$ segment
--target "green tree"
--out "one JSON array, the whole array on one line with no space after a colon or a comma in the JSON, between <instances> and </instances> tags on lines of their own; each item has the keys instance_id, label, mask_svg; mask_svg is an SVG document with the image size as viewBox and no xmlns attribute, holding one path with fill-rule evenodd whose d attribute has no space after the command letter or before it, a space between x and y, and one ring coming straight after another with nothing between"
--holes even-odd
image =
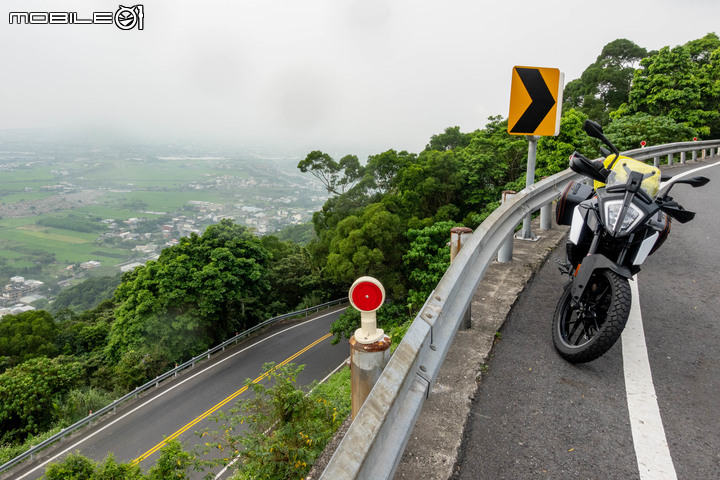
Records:
<instances>
[{"instance_id":1,"label":"green tree","mask_svg":"<svg viewBox=\"0 0 720 480\"><path fill-rule=\"evenodd\" d=\"M488 204L499 200L503 186L523 175L527 164L527 142L524 137L507 134L507 120L499 116L489 117L489 122L484 129L474 132L468 146L456 152L462 164L460 175L465 178L466 184L463 197L466 205L465 214L471 211L479 212Z\"/></svg>"},{"instance_id":2,"label":"green tree","mask_svg":"<svg viewBox=\"0 0 720 480\"><path fill-rule=\"evenodd\" d=\"M116 291L116 298L119 303L110 332L107 353L112 362L118 362L126 352L133 351L148 354L158 348L173 360L180 361L225 339L230 335L254 325L265 314L261 299L269 289L265 276L269 254L248 230L226 219L209 227L201 237L195 234L181 240L179 245L164 249L157 261L152 261L125 275L121 284Z\"/></svg>"},{"instance_id":3,"label":"green tree","mask_svg":"<svg viewBox=\"0 0 720 480\"><path fill-rule=\"evenodd\" d=\"M139 386L144 384L168 370L173 360L173 351L162 345L144 345L135 348L131 348L123 351L121 356L111 369L113 377L113 384L121 391L128 391ZM191 353L183 352L189 357Z\"/></svg>"},{"instance_id":4,"label":"green tree","mask_svg":"<svg viewBox=\"0 0 720 480\"><path fill-rule=\"evenodd\" d=\"M324 185L328 192L338 195L343 193L361 180L364 174L364 168L361 166L357 157L353 155L347 155L337 162L329 155L320 151L312 151L307 155L305 159L299 162L298 167L301 172L309 172L319 180Z\"/></svg>"},{"instance_id":5,"label":"green tree","mask_svg":"<svg viewBox=\"0 0 720 480\"><path fill-rule=\"evenodd\" d=\"M5 315L0 322L0 357L5 357L5 367L18 365L29 359L46 356L51 357L58 354L58 350L55 344L55 338L58 332L58 327L49 312L42 310L38 310L20 313L16 315Z\"/></svg>"},{"instance_id":6,"label":"green tree","mask_svg":"<svg viewBox=\"0 0 720 480\"><path fill-rule=\"evenodd\" d=\"M405 234L410 242L409 248L403 256L403 260L410 286L408 298L408 304L410 311L414 313L418 311L444 274L450 264L450 250L447 245L450 235L450 231L453 227L460 226L456 222L444 221L422 229L410 229Z\"/></svg>"},{"instance_id":7,"label":"green tree","mask_svg":"<svg viewBox=\"0 0 720 480\"><path fill-rule=\"evenodd\" d=\"M287 226L274 234L276 237L282 241L291 241L300 245L306 245L317 239L312 223L303 223L305 224Z\"/></svg>"},{"instance_id":8,"label":"green tree","mask_svg":"<svg viewBox=\"0 0 720 480\"><path fill-rule=\"evenodd\" d=\"M60 291L55 301L51 304L53 313L57 313L61 310L68 308L76 312L80 312L91 309L98 305L101 301L113 298L115 290L121 281L121 273L114 276L108 276L92 277L78 284Z\"/></svg>"},{"instance_id":9,"label":"green tree","mask_svg":"<svg viewBox=\"0 0 720 480\"><path fill-rule=\"evenodd\" d=\"M462 194L465 183L461 169L462 165L456 152L452 150L443 151L429 150L419 155L416 161L403 168L398 174L398 196L403 209L402 213L405 218L415 217L420 220L433 218L442 207L459 204L462 200Z\"/></svg>"},{"instance_id":10,"label":"green tree","mask_svg":"<svg viewBox=\"0 0 720 480\"><path fill-rule=\"evenodd\" d=\"M302 303L304 298L310 297L316 294L323 294L319 269L313 268L308 251L304 248L292 242L282 242L275 236L263 236L260 243L269 253L271 258L268 263L266 280L272 287L266 298L269 314L276 315L289 312L293 310Z\"/></svg>"},{"instance_id":11,"label":"green tree","mask_svg":"<svg viewBox=\"0 0 720 480\"><path fill-rule=\"evenodd\" d=\"M82 356L104 348L107 343L107 338L110 330L110 326L114 320L114 311L116 304L111 298L98 304L95 308L86 310L79 314L69 309L58 312L55 317L59 330L55 338L55 342L59 350L66 355Z\"/></svg>"},{"instance_id":12,"label":"green tree","mask_svg":"<svg viewBox=\"0 0 720 480\"><path fill-rule=\"evenodd\" d=\"M622 151L641 147L641 142L645 141L648 146L670 143L691 141L697 134L695 130L686 124L677 122L670 117L662 116L653 116L643 112L639 112L632 115L615 119L605 130L606 136Z\"/></svg>"},{"instance_id":13,"label":"green tree","mask_svg":"<svg viewBox=\"0 0 720 480\"><path fill-rule=\"evenodd\" d=\"M402 295L404 290L400 270L403 244L402 235L404 227L398 215L388 212L382 204L371 204L359 216L351 215L340 221L335 229L333 229L324 273L336 283L349 287L353 281L361 276L368 275L376 277L385 285L387 290L396 295Z\"/></svg>"},{"instance_id":14,"label":"green tree","mask_svg":"<svg viewBox=\"0 0 720 480\"><path fill-rule=\"evenodd\" d=\"M455 126L453 127L447 127L442 134L436 134L432 136L428 145L426 145L426 150L446 151L465 147L469 144L471 135L466 133L462 133L459 126Z\"/></svg>"},{"instance_id":15,"label":"green tree","mask_svg":"<svg viewBox=\"0 0 720 480\"><path fill-rule=\"evenodd\" d=\"M709 33L700 39L689 41L685 45L693 61L701 66L708 65L713 62L713 53L715 53L720 46L720 38L714 33Z\"/></svg>"},{"instance_id":16,"label":"green tree","mask_svg":"<svg viewBox=\"0 0 720 480\"><path fill-rule=\"evenodd\" d=\"M703 136L720 136L720 113L717 108L720 104L720 79L714 75L718 71L720 59L720 41L715 34L710 34L703 39L672 48L665 47L655 54L640 61L642 68L635 71L632 88L627 102L613 114L613 118L620 118L640 112L648 113L653 116L666 116L678 123L685 123Z\"/></svg>"},{"instance_id":17,"label":"green tree","mask_svg":"<svg viewBox=\"0 0 720 480\"><path fill-rule=\"evenodd\" d=\"M156 463L149 471L147 476L148 480L160 480L173 479L184 480L190 477L189 471L194 464L193 458L191 454L183 449L182 444L176 439L167 442L163 448L160 457Z\"/></svg>"},{"instance_id":18,"label":"green tree","mask_svg":"<svg viewBox=\"0 0 720 480\"><path fill-rule=\"evenodd\" d=\"M647 55L647 50L626 39L618 39L606 44L595 62L586 68L579 79L573 80L566 85L563 96L564 109L574 108L582 112L590 118L601 123L606 123L610 112L615 110L627 101L634 73L639 61Z\"/></svg>"},{"instance_id":19,"label":"green tree","mask_svg":"<svg viewBox=\"0 0 720 480\"><path fill-rule=\"evenodd\" d=\"M81 380L84 374L81 363L65 357L61 356L51 359L42 357L29 360L0 374L0 443L6 443L22 441L29 435L35 435L46 430L55 421L55 410L52 405L58 402L61 397Z\"/></svg>"},{"instance_id":20,"label":"green tree","mask_svg":"<svg viewBox=\"0 0 720 480\"><path fill-rule=\"evenodd\" d=\"M397 152L392 149L376 155L369 156L366 169L366 174L372 178L374 187L383 194L392 192L396 186L396 181L398 172L409 164L415 161L416 156L405 151Z\"/></svg>"}]
</instances>

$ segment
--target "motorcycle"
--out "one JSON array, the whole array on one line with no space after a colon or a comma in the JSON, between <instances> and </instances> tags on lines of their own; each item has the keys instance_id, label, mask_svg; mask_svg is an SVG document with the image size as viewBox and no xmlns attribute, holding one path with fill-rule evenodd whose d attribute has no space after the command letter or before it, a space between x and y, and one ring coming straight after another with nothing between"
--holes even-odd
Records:
<instances>
[{"instance_id":1,"label":"motorcycle","mask_svg":"<svg viewBox=\"0 0 720 480\"><path fill-rule=\"evenodd\" d=\"M631 305L630 279L639 272L643 262L661 246L670 232L672 219L684 224L693 219L696 213L686 210L669 196L670 189L677 184L688 184L696 188L707 184L710 179L700 176L675 180L662 176L658 168L622 155L606 137L600 125L587 119L583 127L588 135L603 142L611 150L601 149L606 158L603 162L590 160L576 151L570 156L570 169L594 181L593 186L580 182L569 182L556 205L556 222L561 225L570 225L570 230L566 244L566 261L559 262L561 273L570 277L558 302L552 322L552 337L555 348L561 357L572 363L583 363L597 359L609 350L620 337L628 319ZM670 183L661 189L661 181Z\"/></svg>"}]
</instances>

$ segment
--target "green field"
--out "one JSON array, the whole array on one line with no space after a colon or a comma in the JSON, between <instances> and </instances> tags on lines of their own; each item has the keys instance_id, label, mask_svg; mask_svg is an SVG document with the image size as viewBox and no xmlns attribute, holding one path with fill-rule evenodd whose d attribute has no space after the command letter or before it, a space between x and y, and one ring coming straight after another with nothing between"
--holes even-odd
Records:
<instances>
[{"instance_id":1,"label":"green field","mask_svg":"<svg viewBox=\"0 0 720 480\"><path fill-rule=\"evenodd\" d=\"M15 266L19 266L18 262L23 262L23 266L39 251L50 253L54 254L56 261L65 264L79 263L91 260L105 261L118 263L120 258L127 258L128 253L120 249L101 247L95 244L98 234L94 233L75 232L70 230L41 226L36 224L37 217L0 220L0 257L10 262ZM106 253L109 255L100 257L99 253Z\"/></svg>"}]
</instances>

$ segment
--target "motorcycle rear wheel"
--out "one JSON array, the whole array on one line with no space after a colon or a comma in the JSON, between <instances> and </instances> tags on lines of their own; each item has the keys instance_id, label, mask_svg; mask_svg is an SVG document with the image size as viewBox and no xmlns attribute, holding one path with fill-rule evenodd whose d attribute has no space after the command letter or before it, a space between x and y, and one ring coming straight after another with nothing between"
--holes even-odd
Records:
<instances>
[{"instance_id":1,"label":"motorcycle rear wheel","mask_svg":"<svg viewBox=\"0 0 720 480\"><path fill-rule=\"evenodd\" d=\"M564 359L571 363L584 363L597 359L609 350L620 337L629 317L631 301L631 293L628 280L609 270L603 270L594 273L581 297L578 308L572 308L571 295L571 283L566 287L559 301L554 314L552 326L552 335L555 348Z\"/></svg>"}]
</instances>

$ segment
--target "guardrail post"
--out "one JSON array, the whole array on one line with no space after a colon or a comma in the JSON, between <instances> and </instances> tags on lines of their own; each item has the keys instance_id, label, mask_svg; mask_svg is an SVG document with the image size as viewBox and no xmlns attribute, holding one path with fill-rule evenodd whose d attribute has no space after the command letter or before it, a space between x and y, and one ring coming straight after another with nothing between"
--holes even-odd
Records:
<instances>
[{"instance_id":1,"label":"guardrail post","mask_svg":"<svg viewBox=\"0 0 720 480\"><path fill-rule=\"evenodd\" d=\"M508 235L507 239L500 248L498 251L497 261L501 263L508 263L512 261L513 248L514 232L511 231ZM502 191L502 197L501 204L507 203L511 197L517 193L516 191Z\"/></svg>"},{"instance_id":2,"label":"guardrail post","mask_svg":"<svg viewBox=\"0 0 720 480\"><path fill-rule=\"evenodd\" d=\"M684 165L686 162L686 152L684 151L683 150L680 154L680 163Z\"/></svg>"},{"instance_id":3,"label":"guardrail post","mask_svg":"<svg viewBox=\"0 0 720 480\"><path fill-rule=\"evenodd\" d=\"M552 203L549 203L541 207L540 228L542 230L552 230Z\"/></svg>"},{"instance_id":4,"label":"guardrail post","mask_svg":"<svg viewBox=\"0 0 720 480\"><path fill-rule=\"evenodd\" d=\"M452 263L464 244L466 240L472 233L472 229L465 227L455 227L451 229L450 256L451 263ZM464 320L461 325L466 329L471 329L471 307L469 306L464 315Z\"/></svg>"},{"instance_id":5,"label":"guardrail post","mask_svg":"<svg viewBox=\"0 0 720 480\"><path fill-rule=\"evenodd\" d=\"M654 162L654 166L657 168L659 168L660 162L659 156L655 156L653 160Z\"/></svg>"},{"instance_id":6,"label":"guardrail post","mask_svg":"<svg viewBox=\"0 0 720 480\"><path fill-rule=\"evenodd\" d=\"M673 165L674 161L673 157L673 153L669 153L667 157L668 159L668 165L671 166Z\"/></svg>"},{"instance_id":7,"label":"guardrail post","mask_svg":"<svg viewBox=\"0 0 720 480\"><path fill-rule=\"evenodd\" d=\"M359 343L353 335L350 340L351 353L350 355L351 371L351 394L352 418L354 419L376 383L390 359L390 350L391 340L387 335L383 335L383 338L379 341L368 344Z\"/></svg>"},{"instance_id":8,"label":"guardrail post","mask_svg":"<svg viewBox=\"0 0 720 480\"><path fill-rule=\"evenodd\" d=\"M349 293L349 298L351 305L361 312L361 328L357 329L349 342L351 349L350 359L351 365L351 395L352 417L354 419L389 361L391 340L382 330L376 328L376 310L380 308L385 298L384 288L380 282L374 278L365 276L356 280L351 287Z\"/></svg>"},{"instance_id":9,"label":"guardrail post","mask_svg":"<svg viewBox=\"0 0 720 480\"><path fill-rule=\"evenodd\" d=\"M692 160L693 162L697 162L697 150L693 150L692 153Z\"/></svg>"}]
</instances>

